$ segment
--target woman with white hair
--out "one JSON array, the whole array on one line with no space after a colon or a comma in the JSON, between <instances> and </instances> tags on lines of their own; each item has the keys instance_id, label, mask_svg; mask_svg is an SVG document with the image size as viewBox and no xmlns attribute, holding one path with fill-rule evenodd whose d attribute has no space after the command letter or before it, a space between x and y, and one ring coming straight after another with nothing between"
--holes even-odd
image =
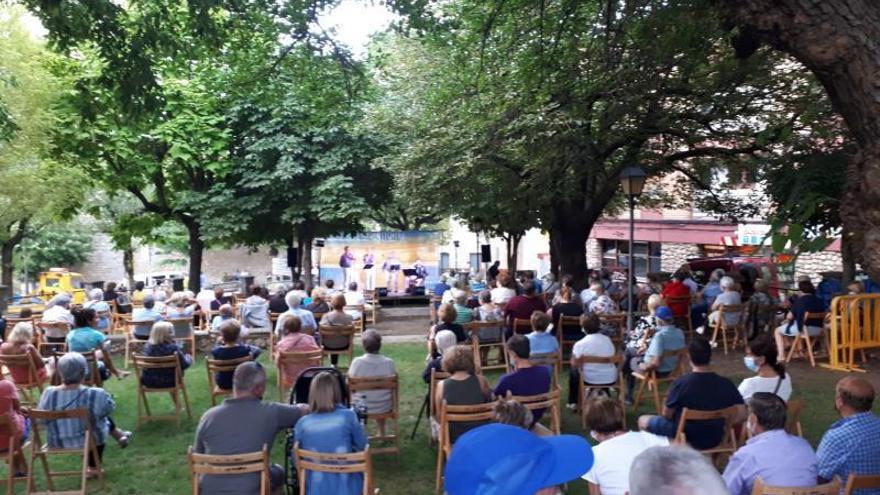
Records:
<instances>
[{"instance_id":1,"label":"woman with white hair","mask_svg":"<svg viewBox=\"0 0 880 495\"><path fill-rule=\"evenodd\" d=\"M62 385L48 388L43 393L37 409L52 411L58 411L82 408L88 410L92 426L92 433L96 443L99 460L102 459L108 433L114 437L123 448L128 445L131 433L119 430L109 416L115 409L115 403L111 395L102 389L83 385L87 369L87 362L80 353L71 352L65 354L59 359L56 372L60 375ZM47 421L47 443L51 448L81 449L85 441L85 425L75 418ZM88 462L90 476L97 475L97 464L90 454Z\"/></svg>"},{"instance_id":2,"label":"woman with white hair","mask_svg":"<svg viewBox=\"0 0 880 495\"><path fill-rule=\"evenodd\" d=\"M723 292L715 297L714 301L711 306L712 313L709 314L708 322L710 328L714 327L720 314L722 306L742 305L741 295L737 290L737 285L734 279L728 276L720 278L720 286ZM732 327L737 325L742 317L742 313L725 313L725 322L728 327Z\"/></svg>"},{"instance_id":3,"label":"woman with white hair","mask_svg":"<svg viewBox=\"0 0 880 495\"><path fill-rule=\"evenodd\" d=\"M44 383L47 379L47 370L46 365L33 343L33 328L31 324L26 322L19 322L13 328L6 341L0 345L0 354L5 355L28 355L33 363L37 375L36 378L39 383ZM30 371L29 367L9 366L9 373L13 381L17 384L21 384L31 382Z\"/></svg>"},{"instance_id":4,"label":"woman with white hair","mask_svg":"<svg viewBox=\"0 0 880 495\"><path fill-rule=\"evenodd\" d=\"M59 292L51 299L47 302L45 310L42 315L41 321L45 323L66 323L72 327L74 324L74 319L69 309L71 297L68 293ZM63 342L64 335L57 336L51 336L55 338L60 337Z\"/></svg>"},{"instance_id":5,"label":"woman with white hair","mask_svg":"<svg viewBox=\"0 0 880 495\"><path fill-rule=\"evenodd\" d=\"M107 333L110 328L110 311L111 309L108 303L104 301L104 292L99 288L95 288L89 291L89 300L84 303L82 307L94 309L98 316L98 320L95 328L100 331Z\"/></svg>"},{"instance_id":6,"label":"woman with white hair","mask_svg":"<svg viewBox=\"0 0 880 495\"><path fill-rule=\"evenodd\" d=\"M174 326L168 322L160 321L153 325L148 342L144 347L143 354L148 357L163 357L176 355L180 361L181 373L192 364L192 357L184 352L174 339ZM144 369L140 380L144 386L151 388L169 388L175 386L175 377L174 370L168 369Z\"/></svg>"},{"instance_id":7,"label":"woman with white hair","mask_svg":"<svg viewBox=\"0 0 880 495\"><path fill-rule=\"evenodd\" d=\"M314 335L317 331L318 326L312 312L301 307L302 299L299 292L292 291L285 294L285 301L288 307L288 310L280 314L276 322L275 332L279 337L283 336L284 320L291 316L297 316L301 322L301 328L304 333Z\"/></svg>"}]
</instances>

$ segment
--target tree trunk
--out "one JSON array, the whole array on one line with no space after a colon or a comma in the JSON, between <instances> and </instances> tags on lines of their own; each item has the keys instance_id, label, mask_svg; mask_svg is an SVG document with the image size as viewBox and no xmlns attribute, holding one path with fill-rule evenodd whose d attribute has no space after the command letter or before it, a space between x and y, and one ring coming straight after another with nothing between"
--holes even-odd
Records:
<instances>
[{"instance_id":1,"label":"tree trunk","mask_svg":"<svg viewBox=\"0 0 880 495\"><path fill-rule=\"evenodd\" d=\"M0 294L0 311L5 312L7 307L9 298L14 293L13 264L13 253L15 244L9 240L0 245L0 269L2 269L2 277L0 277L0 285L5 286L5 293Z\"/></svg>"},{"instance_id":2,"label":"tree trunk","mask_svg":"<svg viewBox=\"0 0 880 495\"><path fill-rule=\"evenodd\" d=\"M873 0L723 0L733 23L739 26L741 34L734 43L739 55L749 56L761 41L792 55L812 71L825 88L836 110L841 114L859 146L859 151L850 164L847 175L847 187L841 202L841 210L845 231L850 232L851 249L862 266L874 280L880 280L880 190L876 186L880 181L880 85L876 82L880 69L880 11Z\"/></svg>"},{"instance_id":3,"label":"tree trunk","mask_svg":"<svg viewBox=\"0 0 880 495\"><path fill-rule=\"evenodd\" d=\"M300 257L301 255L301 260L300 264L303 278L306 288L306 290L310 292L314 285L312 277L312 268L313 262L312 258L313 240L311 237L306 238L298 237L298 242L301 246Z\"/></svg>"},{"instance_id":4,"label":"tree trunk","mask_svg":"<svg viewBox=\"0 0 880 495\"><path fill-rule=\"evenodd\" d=\"M134 283L134 251L131 247L127 249L123 250L123 261L124 269L126 276L126 285L130 288L132 288Z\"/></svg>"},{"instance_id":5,"label":"tree trunk","mask_svg":"<svg viewBox=\"0 0 880 495\"><path fill-rule=\"evenodd\" d=\"M842 283L844 288L855 279L856 271L855 253L853 253L850 239L851 235L845 230L841 233L841 254L843 270L842 273Z\"/></svg>"},{"instance_id":6,"label":"tree trunk","mask_svg":"<svg viewBox=\"0 0 880 495\"><path fill-rule=\"evenodd\" d=\"M557 239L558 235L554 235L554 229L550 228L548 232L549 242L550 270L553 275L555 280L560 281L559 258L559 254L557 250Z\"/></svg>"},{"instance_id":7,"label":"tree trunk","mask_svg":"<svg viewBox=\"0 0 880 495\"><path fill-rule=\"evenodd\" d=\"M296 265L295 267L291 268L292 273L291 273L293 280L303 280L303 276L302 262L304 250L304 244L301 239L297 239L295 245L297 252L297 256L295 261ZM294 247L294 243L293 239L289 239L287 243L288 249Z\"/></svg>"},{"instance_id":8,"label":"tree trunk","mask_svg":"<svg viewBox=\"0 0 880 495\"><path fill-rule=\"evenodd\" d=\"M518 267L518 259L519 245L523 236L521 233L514 233L504 238L507 242L507 260L508 268L513 276L516 272Z\"/></svg>"},{"instance_id":9,"label":"tree trunk","mask_svg":"<svg viewBox=\"0 0 880 495\"><path fill-rule=\"evenodd\" d=\"M558 267L560 276L565 275L571 275L574 289L581 290L587 285L586 242L594 222L598 215L587 215L580 209L572 205L559 204L555 207L553 220L551 228L557 260L555 263Z\"/></svg>"},{"instance_id":10,"label":"tree trunk","mask_svg":"<svg viewBox=\"0 0 880 495\"><path fill-rule=\"evenodd\" d=\"M205 246L200 234L200 223L192 221L186 224L189 236L189 240L188 253L189 253L188 290L198 293L200 291L203 255Z\"/></svg>"}]
</instances>

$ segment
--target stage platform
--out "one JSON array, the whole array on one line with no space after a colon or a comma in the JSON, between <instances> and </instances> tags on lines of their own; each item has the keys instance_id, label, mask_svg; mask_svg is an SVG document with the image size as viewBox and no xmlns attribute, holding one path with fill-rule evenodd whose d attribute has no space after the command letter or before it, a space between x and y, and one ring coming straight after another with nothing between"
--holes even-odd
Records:
<instances>
[{"instance_id":1,"label":"stage platform","mask_svg":"<svg viewBox=\"0 0 880 495\"><path fill-rule=\"evenodd\" d=\"M411 305L426 306L430 303L430 295L413 295L402 293L395 293L379 298L380 305L385 307Z\"/></svg>"}]
</instances>

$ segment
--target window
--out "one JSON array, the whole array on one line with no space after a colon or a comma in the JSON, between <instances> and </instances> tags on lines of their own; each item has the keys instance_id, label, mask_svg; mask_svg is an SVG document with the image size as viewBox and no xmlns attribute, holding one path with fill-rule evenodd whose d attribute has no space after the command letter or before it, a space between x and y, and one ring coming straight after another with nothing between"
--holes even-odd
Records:
<instances>
[{"instance_id":1,"label":"window","mask_svg":"<svg viewBox=\"0 0 880 495\"><path fill-rule=\"evenodd\" d=\"M481 253L470 253L469 257L470 259L470 265L472 270L476 270L478 271L481 265Z\"/></svg>"},{"instance_id":2,"label":"window","mask_svg":"<svg viewBox=\"0 0 880 495\"><path fill-rule=\"evenodd\" d=\"M447 271L450 267L450 254L447 252L441 252L440 255L440 268L439 266L440 271Z\"/></svg>"},{"instance_id":3,"label":"window","mask_svg":"<svg viewBox=\"0 0 880 495\"><path fill-rule=\"evenodd\" d=\"M647 273L661 271L661 258L662 250L661 243L638 241L633 244L633 272L636 277L642 278L646 277ZM602 267L625 269L629 266L630 260L628 241L620 240L602 240Z\"/></svg>"}]
</instances>

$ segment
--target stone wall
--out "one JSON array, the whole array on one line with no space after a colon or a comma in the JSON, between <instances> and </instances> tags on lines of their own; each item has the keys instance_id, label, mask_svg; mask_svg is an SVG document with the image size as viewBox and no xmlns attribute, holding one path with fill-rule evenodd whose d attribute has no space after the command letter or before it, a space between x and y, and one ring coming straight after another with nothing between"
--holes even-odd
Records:
<instances>
[{"instance_id":1,"label":"stone wall","mask_svg":"<svg viewBox=\"0 0 880 495\"><path fill-rule=\"evenodd\" d=\"M829 251L801 254L796 261L795 268L796 276L800 276L804 275L809 276L812 280L817 281L821 279L819 273L827 271L833 271L838 272L842 271L842 259L839 252Z\"/></svg>"},{"instance_id":2,"label":"stone wall","mask_svg":"<svg viewBox=\"0 0 880 495\"><path fill-rule=\"evenodd\" d=\"M700 254L699 246L695 244L677 243L671 243L663 242L661 249L661 269L665 272L674 272L690 258L698 257Z\"/></svg>"},{"instance_id":3,"label":"stone wall","mask_svg":"<svg viewBox=\"0 0 880 495\"><path fill-rule=\"evenodd\" d=\"M111 239L106 234L98 233L93 236L91 251L87 261L71 268L72 270L83 274L85 282L89 282L101 281L105 282L110 281L114 281L119 282L125 278L125 274L123 262L123 253L114 249Z\"/></svg>"},{"instance_id":4,"label":"stone wall","mask_svg":"<svg viewBox=\"0 0 880 495\"><path fill-rule=\"evenodd\" d=\"M601 243L598 239L592 238L587 239L586 252L587 266L590 268L599 268L602 264L602 252Z\"/></svg>"}]
</instances>

